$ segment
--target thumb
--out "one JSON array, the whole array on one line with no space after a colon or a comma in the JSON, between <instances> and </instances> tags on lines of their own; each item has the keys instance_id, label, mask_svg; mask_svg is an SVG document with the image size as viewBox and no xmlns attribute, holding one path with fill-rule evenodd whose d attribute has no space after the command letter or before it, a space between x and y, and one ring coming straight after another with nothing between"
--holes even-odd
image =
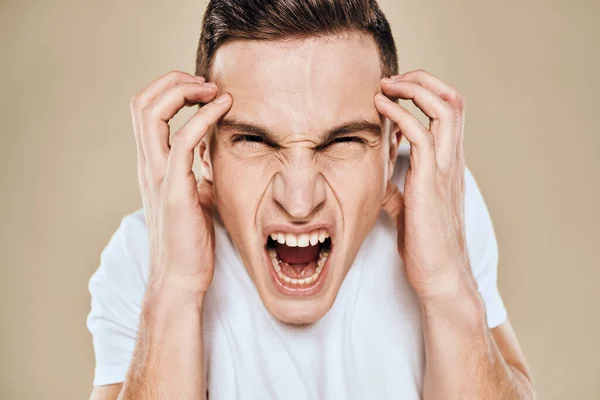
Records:
<instances>
[{"instance_id":1,"label":"thumb","mask_svg":"<svg viewBox=\"0 0 600 400\"><path fill-rule=\"evenodd\" d=\"M404 259L404 245L405 223L404 203L403 196L396 185L390 181L388 181L387 191L382 203L382 207L395 223L398 235L398 250L401 258Z\"/></svg>"},{"instance_id":2,"label":"thumb","mask_svg":"<svg viewBox=\"0 0 600 400\"><path fill-rule=\"evenodd\" d=\"M397 221L403 211L403 197L396 184L389 180L386 191L386 194L382 203L382 207L387 214L393 219L391 220Z\"/></svg>"},{"instance_id":3,"label":"thumb","mask_svg":"<svg viewBox=\"0 0 600 400\"><path fill-rule=\"evenodd\" d=\"M214 195L213 184L204 177L202 176L197 182L199 201L200 205L206 210L212 209L214 202Z\"/></svg>"}]
</instances>

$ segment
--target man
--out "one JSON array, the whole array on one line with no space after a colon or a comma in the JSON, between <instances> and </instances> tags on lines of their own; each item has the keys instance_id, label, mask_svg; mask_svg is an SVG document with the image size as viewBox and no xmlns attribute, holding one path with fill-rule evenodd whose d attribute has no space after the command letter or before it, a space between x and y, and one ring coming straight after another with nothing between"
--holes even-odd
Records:
<instances>
[{"instance_id":1,"label":"man","mask_svg":"<svg viewBox=\"0 0 600 400\"><path fill-rule=\"evenodd\" d=\"M463 164L464 97L436 76L420 70L397 76L397 59L389 25L375 1L213 0L206 10L198 53L196 76L174 71L159 78L135 96L131 102L143 209L125 217L102 254L100 267L89 282L93 305L87 322L93 336L97 362L93 399L222 399L349 399L528 399L534 397L530 375L496 287L497 247L491 221L474 179ZM202 105L180 130L170 134L168 121L185 105ZM427 128L391 98L412 100L431 120ZM191 171L196 147L204 175L198 180ZM398 147L402 135L411 144L409 149Z\"/></svg>"}]
</instances>

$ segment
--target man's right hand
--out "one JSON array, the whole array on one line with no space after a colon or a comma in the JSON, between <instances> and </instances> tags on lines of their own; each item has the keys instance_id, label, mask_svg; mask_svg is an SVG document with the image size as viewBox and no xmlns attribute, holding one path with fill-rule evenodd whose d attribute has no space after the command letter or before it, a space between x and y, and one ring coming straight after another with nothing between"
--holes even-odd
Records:
<instances>
[{"instance_id":1,"label":"man's right hand","mask_svg":"<svg viewBox=\"0 0 600 400\"><path fill-rule=\"evenodd\" d=\"M198 182L192 170L194 151L210 127L231 108L232 97L225 93L215 99L218 90L214 83L206 83L204 77L196 77L180 71L172 71L158 78L131 99L131 111L137 148L138 178L145 214L149 238L150 256L150 273L148 289L160 292L167 287L201 297L211 284L214 270L214 228L211 215L213 197L212 184L202 177ZM173 135L169 144L170 131L169 122L181 108L202 102L206 103Z\"/></svg>"}]
</instances>

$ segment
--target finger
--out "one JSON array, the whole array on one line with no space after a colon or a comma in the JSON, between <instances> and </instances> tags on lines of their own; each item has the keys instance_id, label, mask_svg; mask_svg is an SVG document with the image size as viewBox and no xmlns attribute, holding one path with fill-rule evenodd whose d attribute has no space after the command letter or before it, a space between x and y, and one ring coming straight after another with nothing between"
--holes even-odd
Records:
<instances>
[{"instance_id":1,"label":"finger","mask_svg":"<svg viewBox=\"0 0 600 400\"><path fill-rule=\"evenodd\" d=\"M148 173L156 180L162 180L164 176L169 152L169 126L168 122L173 118L178 111L186 105L194 104L200 101L207 101L212 99L215 95L217 91L216 85L212 85L195 83L177 83L160 95L142 111L142 123L143 129L141 133L141 141L146 161Z\"/></svg>"},{"instance_id":2,"label":"finger","mask_svg":"<svg viewBox=\"0 0 600 400\"><path fill-rule=\"evenodd\" d=\"M405 81L411 81L417 83L433 92L439 96L445 101L449 103L454 108L460 110L464 105L464 95L441 79L431 74L424 70L419 69L396 76L398 80Z\"/></svg>"},{"instance_id":3,"label":"finger","mask_svg":"<svg viewBox=\"0 0 600 400\"><path fill-rule=\"evenodd\" d=\"M164 92L169 88L180 82L195 83L205 83L205 77L197 77L181 71L172 71L154 80L144 89L136 94L130 101L130 107L133 119L134 127L134 132L136 135L136 140L140 145L139 132L141 125L141 111L152 101L159 95Z\"/></svg>"},{"instance_id":4,"label":"finger","mask_svg":"<svg viewBox=\"0 0 600 400\"><path fill-rule=\"evenodd\" d=\"M180 130L173 135L165 179L168 183L171 190L177 190L185 185L188 178L192 172L194 154L194 150L199 144L211 125L215 124L230 108L232 104L232 97L227 93L223 93L216 99L199 109L186 123Z\"/></svg>"},{"instance_id":5,"label":"finger","mask_svg":"<svg viewBox=\"0 0 600 400\"><path fill-rule=\"evenodd\" d=\"M436 164L434 144L432 133L428 130L408 111L403 107L387 98L384 94L378 93L375 97L375 105L379 112L397 124L404 137L411 143L411 162L414 155L414 161L411 165L415 173L420 174L432 174L435 170Z\"/></svg>"},{"instance_id":6,"label":"finger","mask_svg":"<svg viewBox=\"0 0 600 400\"><path fill-rule=\"evenodd\" d=\"M437 161L440 168L446 169L450 164L456 155L457 135L456 113L449 103L433 92L417 83L409 81L392 80L384 78L381 85L384 94L399 98L412 100L416 106L424 112L430 119L430 129L433 135Z\"/></svg>"},{"instance_id":7,"label":"finger","mask_svg":"<svg viewBox=\"0 0 600 400\"><path fill-rule=\"evenodd\" d=\"M410 81L417 83L430 90L439 96L445 101L449 103L455 112L455 117L459 123L455 135L457 136L456 147L457 157L460 161L461 157L464 135L464 125L466 102L465 97L462 93L439 78L421 69L412 71L399 76L399 80Z\"/></svg>"},{"instance_id":8,"label":"finger","mask_svg":"<svg viewBox=\"0 0 600 400\"><path fill-rule=\"evenodd\" d=\"M132 102L136 109L141 110L154 100L157 97L171 87L175 86L178 83L205 83L205 78L200 76L196 76L180 71L172 71L161 76L153 81L145 88L134 96Z\"/></svg>"},{"instance_id":9,"label":"finger","mask_svg":"<svg viewBox=\"0 0 600 400\"><path fill-rule=\"evenodd\" d=\"M172 71L154 80L145 88L132 97L130 101L130 109L132 120L134 135L136 143L138 164L138 172L144 170L146 162L141 141L141 126L142 128L141 112L156 96L173 86L178 82L198 82L203 83L206 79L203 77L193 76L187 73L179 71ZM143 174L138 176L143 176Z\"/></svg>"}]
</instances>

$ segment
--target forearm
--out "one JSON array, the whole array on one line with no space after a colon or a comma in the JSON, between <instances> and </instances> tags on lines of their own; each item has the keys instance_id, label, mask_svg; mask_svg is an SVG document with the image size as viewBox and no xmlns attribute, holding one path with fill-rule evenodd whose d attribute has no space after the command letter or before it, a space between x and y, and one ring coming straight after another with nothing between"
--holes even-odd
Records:
<instances>
[{"instance_id":1,"label":"forearm","mask_svg":"<svg viewBox=\"0 0 600 400\"><path fill-rule=\"evenodd\" d=\"M520 371L506 363L487 325L484 304L477 290L475 282L467 277L458 280L454 288L439 297L421 300L426 360L423 395L425 400L450 399L522 400L535 398L531 383Z\"/></svg>"},{"instance_id":2,"label":"forearm","mask_svg":"<svg viewBox=\"0 0 600 400\"><path fill-rule=\"evenodd\" d=\"M119 399L204 399L206 395L202 333L202 299L182 285L171 284L149 285L143 305L135 351Z\"/></svg>"}]
</instances>

